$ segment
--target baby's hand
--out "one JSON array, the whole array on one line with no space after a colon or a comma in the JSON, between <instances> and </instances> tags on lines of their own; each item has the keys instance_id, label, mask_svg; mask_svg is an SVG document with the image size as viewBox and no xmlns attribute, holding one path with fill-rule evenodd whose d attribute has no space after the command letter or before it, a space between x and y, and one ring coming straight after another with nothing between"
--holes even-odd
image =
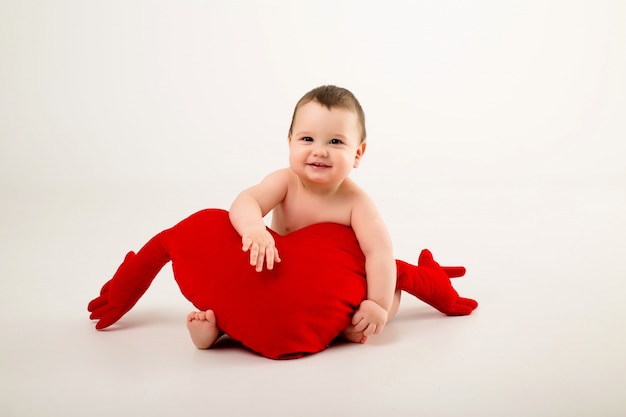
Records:
<instances>
[{"instance_id":1,"label":"baby's hand","mask_svg":"<svg viewBox=\"0 0 626 417\"><path fill-rule=\"evenodd\" d=\"M383 329L386 323L388 316L387 311L374 301L370 300L363 300L353 317L352 322L355 331L359 332L363 331L363 335L367 337L373 334L379 334Z\"/></svg>"},{"instance_id":2,"label":"baby's hand","mask_svg":"<svg viewBox=\"0 0 626 417\"><path fill-rule=\"evenodd\" d=\"M273 236L265 229L255 229L246 232L242 237L242 250L245 252L250 250L250 265L255 266L256 271L258 272L262 271L264 260L268 270L272 270L275 263L279 263L281 260L278 253Z\"/></svg>"}]
</instances>

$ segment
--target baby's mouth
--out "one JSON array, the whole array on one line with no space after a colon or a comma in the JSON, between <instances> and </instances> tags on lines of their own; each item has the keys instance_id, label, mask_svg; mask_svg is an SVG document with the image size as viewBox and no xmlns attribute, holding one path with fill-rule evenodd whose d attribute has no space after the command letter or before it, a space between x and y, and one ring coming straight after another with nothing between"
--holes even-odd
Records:
<instances>
[{"instance_id":1,"label":"baby's mouth","mask_svg":"<svg viewBox=\"0 0 626 417\"><path fill-rule=\"evenodd\" d=\"M330 166L326 164L319 162L312 162L314 163L309 163L308 165L314 168L329 168Z\"/></svg>"},{"instance_id":2,"label":"baby's mouth","mask_svg":"<svg viewBox=\"0 0 626 417\"><path fill-rule=\"evenodd\" d=\"M330 165L327 165L320 162L313 162L309 164L308 164L311 168L316 170L319 169L326 169L330 168Z\"/></svg>"}]
</instances>

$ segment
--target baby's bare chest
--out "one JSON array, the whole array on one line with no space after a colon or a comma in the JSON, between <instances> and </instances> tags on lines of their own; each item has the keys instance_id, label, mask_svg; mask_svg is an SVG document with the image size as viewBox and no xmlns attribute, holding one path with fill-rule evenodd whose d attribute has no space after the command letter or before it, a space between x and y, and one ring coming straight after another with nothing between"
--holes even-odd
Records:
<instances>
[{"instance_id":1,"label":"baby's bare chest","mask_svg":"<svg viewBox=\"0 0 626 417\"><path fill-rule=\"evenodd\" d=\"M272 217L272 228L277 232L284 235L313 224L328 222L336 223L348 226L351 226L351 214L352 208L349 202L341 199L301 198L292 200L287 198L273 210Z\"/></svg>"}]
</instances>

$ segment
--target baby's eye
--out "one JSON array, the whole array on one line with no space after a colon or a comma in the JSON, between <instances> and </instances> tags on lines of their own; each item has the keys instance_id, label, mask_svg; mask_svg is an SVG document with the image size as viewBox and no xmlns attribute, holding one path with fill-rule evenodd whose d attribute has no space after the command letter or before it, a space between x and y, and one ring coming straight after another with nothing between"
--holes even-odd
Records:
<instances>
[{"instance_id":1,"label":"baby's eye","mask_svg":"<svg viewBox=\"0 0 626 417\"><path fill-rule=\"evenodd\" d=\"M313 142L313 138L311 137L305 136L307 137L303 137L302 140L306 142Z\"/></svg>"},{"instance_id":2,"label":"baby's eye","mask_svg":"<svg viewBox=\"0 0 626 417\"><path fill-rule=\"evenodd\" d=\"M330 144L337 145L343 143L340 139L336 139L335 137L335 139L331 139Z\"/></svg>"}]
</instances>

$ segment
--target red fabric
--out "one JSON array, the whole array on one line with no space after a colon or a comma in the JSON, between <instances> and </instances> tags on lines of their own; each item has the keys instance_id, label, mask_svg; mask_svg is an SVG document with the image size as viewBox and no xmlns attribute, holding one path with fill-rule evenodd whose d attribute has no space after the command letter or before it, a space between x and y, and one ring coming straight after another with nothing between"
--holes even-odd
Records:
<instances>
[{"instance_id":1,"label":"red fabric","mask_svg":"<svg viewBox=\"0 0 626 417\"><path fill-rule=\"evenodd\" d=\"M183 295L200 310L213 309L220 329L249 348L269 358L276 359L296 358L323 350L349 325L353 313L366 296L365 259L351 228L333 223L315 224L282 237L272 232L283 260L270 271L257 272L249 264L249 255L241 250L241 238L231 225L226 210L208 209L194 214L173 227L156 235L137 254L130 252L111 280L103 286L99 297L89 303L90 318L98 320L96 329L103 329L113 324L134 306L162 267L171 260L175 278ZM397 260L400 287L448 314L455 311L446 309L450 301L459 298L446 276L461 276L466 271L461 267L445 269L429 264L429 270ZM436 276L435 284L427 285L430 276Z\"/></svg>"},{"instance_id":2,"label":"red fabric","mask_svg":"<svg viewBox=\"0 0 626 417\"><path fill-rule=\"evenodd\" d=\"M397 288L410 293L445 314L453 316L469 315L479 304L473 299L460 297L451 285L450 278L463 276L466 268L460 267L441 267L433 258L432 253L425 248L420 254L417 267L400 260L396 260L397 268Z\"/></svg>"}]
</instances>

